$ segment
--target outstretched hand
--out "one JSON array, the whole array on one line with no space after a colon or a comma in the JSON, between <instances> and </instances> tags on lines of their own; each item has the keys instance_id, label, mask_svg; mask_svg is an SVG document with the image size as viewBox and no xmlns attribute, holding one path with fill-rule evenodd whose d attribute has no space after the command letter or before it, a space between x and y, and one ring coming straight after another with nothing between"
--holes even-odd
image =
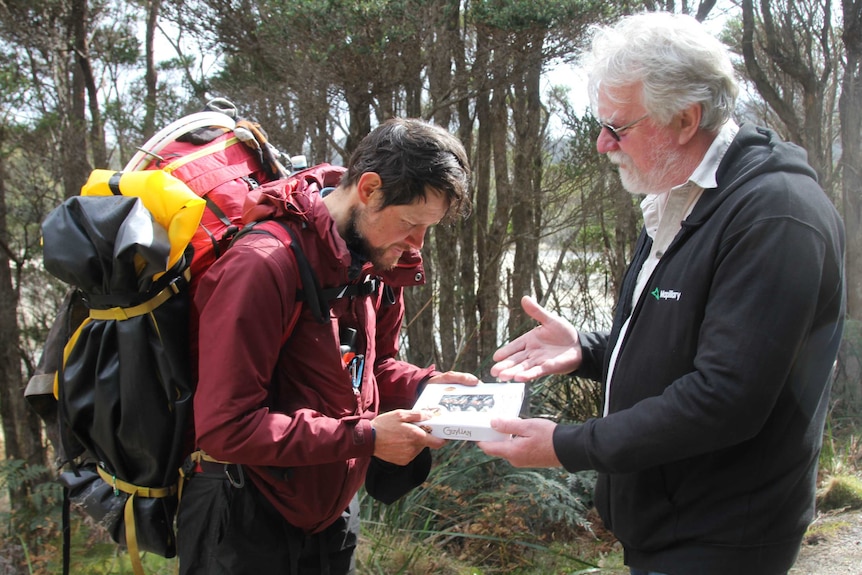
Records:
<instances>
[{"instance_id":1,"label":"outstretched hand","mask_svg":"<svg viewBox=\"0 0 862 575\"><path fill-rule=\"evenodd\" d=\"M524 311L532 318L539 322L538 326L498 349L493 357L496 363L491 367L491 375L503 381L529 381L546 375L570 373L579 367L582 359L581 348L577 330L569 323L559 316L545 309L530 296L526 296L520 301Z\"/></svg>"}]
</instances>

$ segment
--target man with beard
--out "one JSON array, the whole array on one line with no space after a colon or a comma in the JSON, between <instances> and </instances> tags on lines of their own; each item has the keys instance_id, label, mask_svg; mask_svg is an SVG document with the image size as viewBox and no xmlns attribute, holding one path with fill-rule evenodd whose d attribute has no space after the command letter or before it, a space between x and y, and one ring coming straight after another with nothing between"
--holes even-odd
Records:
<instances>
[{"instance_id":1,"label":"man with beard","mask_svg":"<svg viewBox=\"0 0 862 575\"><path fill-rule=\"evenodd\" d=\"M527 296L522 306L540 325L497 350L491 373L501 379L524 381L551 374L571 374L603 382L604 415L578 424L556 424L546 419L498 420L491 425L513 437L505 442L478 444L486 453L505 458L518 467L564 467L567 471L598 470L594 502L606 526L620 539L632 574L709 575L774 575L786 573L794 562L806 527L813 518L818 456L828 404L831 373L842 333L845 301L843 225L799 147L781 141L773 131L751 125L737 126L731 118L738 90L727 50L691 17L656 12L626 17L613 27L598 29L593 39L590 78L591 100L601 124L596 148L618 166L624 187L633 194L643 194L644 227L622 285L610 332L581 332Z\"/></svg>"},{"instance_id":2,"label":"man with beard","mask_svg":"<svg viewBox=\"0 0 862 575\"><path fill-rule=\"evenodd\" d=\"M201 278L194 301L199 320L199 373L194 405L197 450L184 467L188 480L177 517L180 573L215 575L328 573L332 575L354 573L353 555L359 528L357 493L367 475L369 493L390 502L423 481L430 467L430 451L444 444L414 424L427 415L410 409L425 383L478 383L474 375L418 367L396 359L403 315L403 287L425 283L420 253L428 227L468 213L468 159L461 143L445 130L418 120L394 119L380 126L361 142L345 170L324 164L251 191L245 205L244 222L257 222ZM316 319L308 299L314 290L290 243L297 242L322 288L335 288L327 315Z\"/></svg>"}]
</instances>

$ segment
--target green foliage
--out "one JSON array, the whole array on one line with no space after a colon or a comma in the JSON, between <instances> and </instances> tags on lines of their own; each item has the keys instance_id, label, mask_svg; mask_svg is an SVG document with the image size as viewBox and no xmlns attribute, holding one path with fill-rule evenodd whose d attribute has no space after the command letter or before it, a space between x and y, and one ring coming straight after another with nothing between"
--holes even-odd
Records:
<instances>
[{"instance_id":1,"label":"green foliage","mask_svg":"<svg viewBox=\"0 0 862 575\"><path fill-rule=\"evenodd\" d=\"M0 503L0 556L6 557L11 563L26 567L30 572L34 572L34 565L38 565L45 556L50 556L56 551L57 519L62 492L59 484L46 480L50 475L49 470L42 466L29 466L20 460L0 460L0 492L11 495L8 507Z\"/></svg>"},{"instance_id":2,"label":"green foliage","mask_svg":"<svg viewBox=\"0 0 862 575\"><path fill-rule=\"evenodd\" d=\"M357 552L357 572L370 575L388 575L392 574L405 575L444 574L461 575L482 575L482 570L470 567L466 561L461 560L434 546L428 545L418 538L414 538L409 534L400 533L387 525L379 523L364 523Z\"/></svg>"},{"instance_id":3,"label":"green foliage","mask_svg":"<svg viewBox=\"0 0 862 575\"><path fill-rule=\"evenodd\" d=\"M426 483L388 507L365 496L362 503L363 520L372 545L364 559L367 564L384 564L400 573L461 573L453 570L423 570L422 564L465 557L472 568L480 568L483 573L511 573L551 558L583 569L587 563L567 549L551 546L552 542L573 537L589 529L588 511L591 504L592 478L573 476L559 469L522 470L513 468L506 462L486 456L470 442L451 442L435 453L435 465ZM424 547L432 543L439 554L430 559L410 545L421 541Z\"/></svg>"},{"instance_id":4,"label":"green foliage","mask_svg":"<svg viewBox=\"0 0 862 575\"><path fill-rule=\"evenodd\" d=\"M603 390L600 383L585 379L558 375L541 379L531 386L530 403L531 416L547 417L559 422L582 422L588 419L600 416L602 411Z\"/></svg>"},{"instance_id":5,"label":"green foliage","mask_svg":"<svg viewBox=\"0 0 862 575\"><path fill-rule=\"evenodd\" d=\"M50 476L50 471L46 467L39 465L33 465L29 466L22 460L7 459L9 460L0 460L0 491L6 491L26 494L26 500L16 500L12 513L24 513L36 515L48 512L63 495L59 484L45 482L46 477Z\"/></svg>"},{"instance_id":6,"label":"green foliage","mask_svg":"<svg viewBox=\"0 0 862 575\"><path fill-rule=\"evenodd\" d=\"M9 509L0 502L0 556L19 569L15 572L46 575L60 572L62 564L61 509L63 494L61 485L54 480L52 472L43 466L29 466L19 460L0 460L0 491L15 493L14 503ZM75 507L71 509L70 572L97 575L129 575L133 572L128 553L114 542L106 533ZM176 561L145 553L142 560L147 575L168 575L176 573Z\"/></svg>"},{"instance_id":7,"label":"green foliage","mask_svg":"<svg viewBox=\"0 0 862 575\"><path fill-rule=\"evenodd\" d=\"M593 540L588 512L594 476L590 473L572 475L560 470L518 470L501 461L487 457L470 442L452 442L435 454L436 463L426 484L388 507L363 496L362 507L363 531L357 557L361 574L442 575L493 575L503 573L537 574L553 572L576 573L595 566L593 551L582 557L584 547L579 543L585 536ZM22 537L4 537L3 554L37 575L59 572L61 559L59 523L61 490L56 482L45 477L46 469L28 468L18 461L0 466L1 485L17 487L30 480L42 480L33 490L32 508L28 521L6 529L6 534L18 532ZM114 575L132 574L128 553L73 506L71 530L71 572ZM142 558L147 575L167 575L176 572L176 561L145 553Z\"/></svg>"},{"instance_id":8,"label":"green foliage","mask_svg":"<svg viewBox=\"0 0 862 575\"><path fill-rule=\"evenodd\" d=\"M818 511L825 512L834 510L855 509L862 509L862 442L857 425L852 419L849 423L840 420L836 425L833 412L828 419L819 461L820 477L816 502Z\"/></svg>"},{"instance_id":9,"label":"green foliage","mask_svg":"<svg viewBox=\"0 0 862 575\"><path fill-rule=\"evenodd\" d=\"M862 471L862 442L857 425L853 419L848 420L836 419L833 412L827 419L823 437L823 445L821 449L819 461L819 468L822 476L827 477L858 474Z\"/></svg>"},{"instance_id":10,"label":"green foliage","mask_svg":"<svg viewBox=\"0 0 862 575\"><path fill-rule=\"evenodd\" d=\"M70 550L70 573L85 573L89 575L133 575L132 564L127 551L109 539L102 531L88 523L84 518L76 517L72 527L72 538ZM163 558L151 553L145 553L140 557L146 575L175 575L177 571L177 560ZM59 553L49 557L43 557L35 573L51 574L60 572L61 560ZM56 540L57 548L61 546L59 539Z\"/></svg>"},{"instance_id":11,"label":"green foliage","mask_svg":"<svg viewBox=\"0 0 862 575\"><path fill-rule=\"evenodd\" d=\"M554 0L484 0L471 3L470 8L471 16L477 23L499 29L513 31L543 30L577 21L581 21L588 15L593 18L609 9L608 3L584 1L577 2Z\"/></svg>"},{"instance_id":12,"label":"green foliage","mask_svg":"<svg viewBox=\"0 0 862 575\"><path fill-rule=\"evenodd\" d=\"M50 512L62 496L62 489L58 483L44 481L50 474L50 470L40 465L26 465L22 460L6 460L0 462L0 490L8 490L12 492L27 492L26 502L16 501L15 510L35 516ZM28 527L34 527L30 523Z\"/></svg>"},{"instance_id":13,"label":"green foliage","mask_svg":"<svg viewBox=\"0 0 862 575\"><path fill-rule=\"evenodd\" d=\"M120 25L112 22L108 25L99 27L93 34L93 41L90 46L91 51L102 60L117 65L134 65L140 56L141 50L135 31L130 22Z\"/></svg>"},{"instance_id":14,"label":"green foliage","mask_svg":"<svg viewBox=\"0 0 862 575\"><path fill-rule=\"evenodd\" d=\"M594 474L580 475L571 475L562 469L540 469L538 470L514 470L502 478L502 485L508 485L507 495L528 502L532 512L529 520L531 528L537 530L546 529L550 526L560 526L565 532L587 527L586 515L592 502L592 485L595 479Z\"/></svg>"},{"instance_id":15,"label":"green foliage","mask_svg":"<svg viewBox=\"0 0 862 575\"><path fill-rule=\"evenodd\" d=\"M10 104L18 105L21 99L24 95L30 84L30 80L18 64L14 48L4 44L0 44L0 94L3 94L3 98Z\"/></svg>"},{"instance_id":16,"label":"green foliage","mask_svg":"<svg viewBox=\"0 0 862 575\"><path fill-rule=\"evenodd\" d=\"M263 66L277 74L295 70L295 64L304 61L338 65L340 58L353 62L380 52L399 42L415 42L425 3L421 0L365 0L361 1L341 0L306 0L298 2L271 1L257 2L253 10L226 2L211 2L204 6L194 6L197 11L178 14L175 18L194 16L201 33L208 34L226 48L232 60L244 62L260 71ZM283 50L288 47L291 54L289 60L283 60L272 49Z\"/></svg>"}]
</instances>

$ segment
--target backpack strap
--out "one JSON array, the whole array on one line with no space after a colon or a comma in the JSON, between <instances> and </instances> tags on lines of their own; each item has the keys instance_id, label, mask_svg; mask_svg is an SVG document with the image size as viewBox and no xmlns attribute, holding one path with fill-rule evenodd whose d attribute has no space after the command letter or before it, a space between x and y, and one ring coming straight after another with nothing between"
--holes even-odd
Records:
<instances>
[{"instance_id":1,"label":"backpack strap","mask_svg":"<svg viewBox=\"0 0 862 575\"><path fill-rule=\"evenodd\" d=\"M297 292L297 299L308 303L314 317L320 323L326 323L329 319L329 309L328 300L321 296L321 289L316 276L302 249L297 236L292 227L281 221L276 221L291 237L290 248L293 252L297 262L303 289Z\"/></svg>"},{"instance_id":2,"label":"backpack strap","mask_svg":"<svg viewBox=\"0 0 862 575\"><path fill-rule=\"evenodd\" d=\"M165 487L155 488L140 486L122 480L105 470L101 465L97 465L96 469L102 480L113 488L116 497L121 491L129 495L124 505L124 517L125 539L129 558L135 575L144 575L144 571L141 556L138 545L134 508L134 503L137 496L149 498L162 498L176 495L179 486L175 484Z\"/></svg>"},{"instance_id":3,"label":"backpack strap","mask_svg":"<svg viewBox=\"0 0 862 575\"><path fill-rule=\"evenodd\" d=\"M312 267L304 253L298 237L292 226L281 220L276 219L250 223L236 236L233 241L248 233L266 233L279 239L278 235L269 230L258 226L266 221L273 221L286 231L291 240L289 246L293 252L296 260L303 289L297 290L296 299L307 303L315 319L320 323L327 323L330 318L330 302L345 297L358 297L370 295L377 293L383 283L379 277L368 277L362 283L350 284L322 289Z\"/></svg>"}]
</instances>

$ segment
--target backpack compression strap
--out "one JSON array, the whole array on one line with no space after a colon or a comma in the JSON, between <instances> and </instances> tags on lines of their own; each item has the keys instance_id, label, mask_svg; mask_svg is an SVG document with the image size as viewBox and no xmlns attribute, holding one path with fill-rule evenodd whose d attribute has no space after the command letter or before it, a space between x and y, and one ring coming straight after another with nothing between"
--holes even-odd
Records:
<instances>
[{"instance_id":1,"label":"backpack compression strap","mask_svg":"<svg viewBox=\"0 0 862 575\"><path fill-rule=\"evenodd\" d=\"M124 505L124 518L125 536L128 553L132 566L135 575L145 575L138 546L135 524L134 503L136 496L151 498L161 498L171 496L177 493L178 484L165 487L155 488L140 486L124 481L109 473L99 465L96 469L103 480L113 487L115 496L124 491L129 495Z\"/></svg>"}]
</instances>

